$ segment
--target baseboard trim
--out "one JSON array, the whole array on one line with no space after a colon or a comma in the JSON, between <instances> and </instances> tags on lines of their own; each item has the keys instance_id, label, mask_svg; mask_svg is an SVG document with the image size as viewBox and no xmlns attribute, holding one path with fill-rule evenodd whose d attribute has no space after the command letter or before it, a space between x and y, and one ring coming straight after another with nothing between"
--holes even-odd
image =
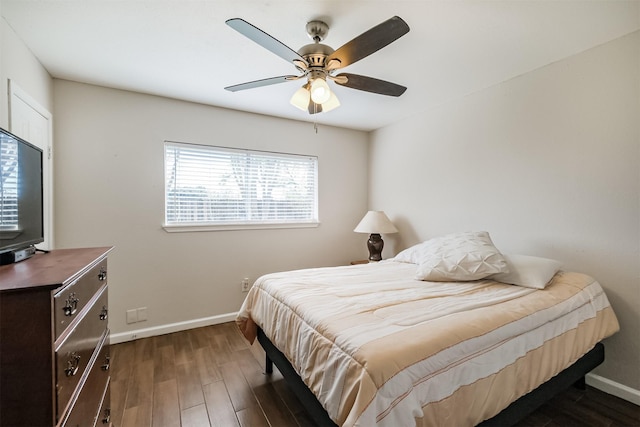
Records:
<instances>
[{"instance_id":1,"label":"baseboard trim","mask_svg":"<svg viewBox=\"0 0 640 427\"><path fill-rule=\"evenodd\" d=\"M600 376L598 375L590 373L586 375L586 382L587 384L604 392L615 396L640 406L640 391L616 382Z\"/></svg>"},{"instance_id":2,"label":"baseboard trim","mask_svg":"<svg viewBox=\"0 0 640 427\"><path fill-rule=\"evenodd\" d=\"M137 339L166 334L196 328L234 321L237 314L236 312L219 315L169 324L117 333L110 334L110 344L116 344L131 341Z\"/></svg>"}]
</instances>

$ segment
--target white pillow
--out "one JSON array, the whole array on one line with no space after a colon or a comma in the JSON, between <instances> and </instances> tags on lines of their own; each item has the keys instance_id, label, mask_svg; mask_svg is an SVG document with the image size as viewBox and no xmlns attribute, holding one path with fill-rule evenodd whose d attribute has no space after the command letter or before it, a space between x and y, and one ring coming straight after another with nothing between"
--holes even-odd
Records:
<instances>
[{"instance_id":1,"label":"white pillow","mask_svg":"<svg viewBox=\"0 0 640 427\"><path fill-rule=\"evenodd\" d=\"M554 276L558 272L562 266L560 262L555 260L525 255L504 255L509 271L508 273L500 273L489 276L488 278L499 282L537 289L544 289Z\"/></svg>"},{"instance_id":2,"label":"white pillow","mask_svg":"<svg viewBox=\"0 0 640 427\"><path fill-rule=\"evenodd\" d=\"M391 259L392 261L401 262L407 263L420 264L425 257L424 252L429 245L431 241L427 239L427 241L419 243L404 250L399 253L393 258Z\"/></svg>"},{"instance_id":3,"label":"white pillow","mask_svg":"<svg viewBox=\"0 0 640 427\"><path fill-rule=\"evenodd\" d=\"M481 279L496 273L504 273L508 271L506 261L498 249L494 246L488 232L468 232L456 233L432 239L425 242L423 246L416 249L414 255L419 255L420 260L415 279L431 281L468 281Z\"/></svg>"}]
</instances>

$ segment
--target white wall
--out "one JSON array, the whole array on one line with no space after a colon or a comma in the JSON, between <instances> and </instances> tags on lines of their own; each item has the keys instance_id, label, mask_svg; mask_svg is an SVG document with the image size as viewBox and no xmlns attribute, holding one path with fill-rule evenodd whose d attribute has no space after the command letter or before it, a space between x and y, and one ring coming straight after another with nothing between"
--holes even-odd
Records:
<instances>
[{"instance_id":1,"label":"white wall","mask_svg":"<svg viewBox=\"0 0 640 427\"><path fill-rule=\"evenodd\" d=\"M26 45L18 37L4 19L0 16L0 127L9 130L9 123L8 78L17 83L20 88L26 92L42 106L52 113L53 104L52 91L53 85L51 77L46 70L33 55Z\"/></svg>"},{"instance_id":2,"label":"white wall","mask_svg":"<svg viewBox=\"0 0 640 427\"><path fill-rule=\"evenodd\" d=\"M246 294L240 292L240 283L245 276L253 280L265 273L307 267L345 264L366 254L366 239L351 231L367 210L367 133L321 126L317 135L312 124L272 118L140 94L59 80L54 80L56 120L56 231L58 247L73 247L115 245L110 261L110 326L114 335L145 328L163 327L167 325L223 315L237 311ZM318 228L227 231L188 233L168 233L161 228L164 219L163 140L168 140L314 155L319 157L319 213L321 224ZM148 322L125 325L125 310L139 307L148 307Z\"/></svg>"},{"instance_id":3,"label":"white wall","mask_svg":"<svg viewBox=\"0 0 640 427\"><path fill-rule=\"evenodd\" d=\"M371 159L370 208L384 209L400 229L400 233L386 238L389 249L385 256L427 238L454 231L487 230L502 252L544 256L561 260L567 269L587 273L598 279L605 289L621 323L621 332L606 341L607 360L595 373L640 391L640 92L640 32L632 34L474 94L380 130L372 135Z\"/></svg>"}]
</instances>

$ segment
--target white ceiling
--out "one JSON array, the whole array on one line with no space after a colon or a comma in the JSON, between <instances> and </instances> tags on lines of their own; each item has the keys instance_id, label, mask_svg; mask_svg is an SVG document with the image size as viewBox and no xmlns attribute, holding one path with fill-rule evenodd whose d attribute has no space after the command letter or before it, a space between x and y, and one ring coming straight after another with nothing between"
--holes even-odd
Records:
<instances>
[{"instance_id":1,"label":"white ceiling","mask_svg":"<svg viewBox=\"0 0 640 427\"><path fill-rule=\"evenodd\" d=\"M640 1L526 1L520 0L498 1L441 1L249 0L128 0L1 0L0 12L13 30L22 39L53 77L157 95L234 109L361 130L372 130L511 78L640 29ZM356 36L394 15L402 17L411 28L410 32L392 44L364 59L341 70L391 81L408 87L407 92L398 99L331 85L343 105L330 112L311 116L291 106L288 101L301 82L291 82L233 93L223 90L225 86L264 78L297 73L294 67L224 24L228 18L241 17L295 50L310 42L305 30L306 21L322 18L331 28L324 43L336 49Z\"/></svg>"}]
</instances>

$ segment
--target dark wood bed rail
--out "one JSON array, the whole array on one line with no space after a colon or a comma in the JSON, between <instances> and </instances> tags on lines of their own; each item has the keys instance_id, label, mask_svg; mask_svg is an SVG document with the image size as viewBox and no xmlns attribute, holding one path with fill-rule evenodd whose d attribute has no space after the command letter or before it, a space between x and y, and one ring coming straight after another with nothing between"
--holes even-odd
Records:
<instances>
[{"instance_id":1,"label":"dark wood bed rail","mask_svg":"<svg viewBox=\"0 0 640 427\"><path fill-rule=\"evenodd\" d=\"M570 366L526 395L513 402L506 408L494 417L478 424L482 427L499 427L512 426L530 414L547 401L557 394L573 385L584 387L584 378L586 374L604 361L604 347L603 343L597 343L592 349ZM272 373L274 363L318 427L334 427L338 426L330 418L324 408L298 375L284 354L277 349L260 328L258 328L258 340L266 352L265 371L268 374Z\"/></svg>"},{"instance_id":2,"label":"dark wood bed rail","mask_svg":"<svg viewBox=\"0 0 640 427\"><path fill-rule=\"evenodd\" d=\"M273 362L278 368L278 369L309 414L311 418L318 427L338 427L330 418L324 408L298 375L288 360L281 351L275 347L260 328L258 328L258 340L262 346L266 353L265 372L269 375L273 370Z\"/></svg>"}]
</instances>

